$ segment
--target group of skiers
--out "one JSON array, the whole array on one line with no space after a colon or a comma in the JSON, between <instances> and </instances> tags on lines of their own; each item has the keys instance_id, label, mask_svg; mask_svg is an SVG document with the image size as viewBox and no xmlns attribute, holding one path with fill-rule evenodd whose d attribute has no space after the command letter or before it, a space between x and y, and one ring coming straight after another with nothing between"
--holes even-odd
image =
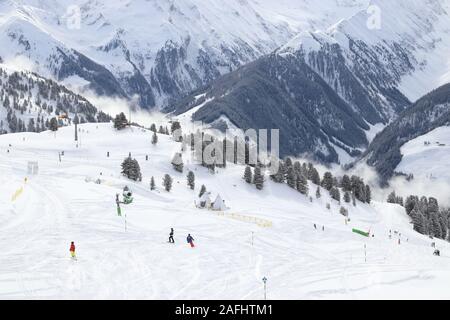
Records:
<instances>
[{"instance_id":1,"label":"group of skiers","mask_svg":"<svg viewBox=\"0 0 450 320\"><path fill-rule=\"evenodd\" d=\"M316 224L312 225L315 227L313 228L317 230L318 229ZM322 227L322 231L325 231L325 227L323 225Z\"/></svg>"},{"instance_id":2,"label":"group of skiers","mask_svg":"<svg viewBox=\"0 0 450 320\"><path fill-rule=\"evenodd\" d=\"M190 244L191 248L194 248L195 246L193 240L194 242L194 238L189 234L188 233L187 239L186 239L188 244ZM172 227L169 236L169 243L175 243L174 238L174 230Z\"/></svg>"},{"instance_id":3,"label":"group of skiers","mask_svg":"<svg viewBox=\"0 0 450 320\"><path fill-rule=\"evenodd\" d=\"M72 240L70 247L69 251L70 251L71 258L75 260L77 259L75 250L76 250L75 244ZM195 247L194 242L195 239L189 233L186 239L191 248L193 248ZM172 227L171 230L169 234L169 243L175 243L174 236L174 230Z\"/></svg>"}]
</instances>

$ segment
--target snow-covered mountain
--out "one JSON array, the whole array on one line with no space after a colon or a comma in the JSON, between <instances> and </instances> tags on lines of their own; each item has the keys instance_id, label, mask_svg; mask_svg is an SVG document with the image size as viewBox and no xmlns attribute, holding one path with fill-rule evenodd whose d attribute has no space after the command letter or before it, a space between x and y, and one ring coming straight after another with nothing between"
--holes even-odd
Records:
<instances>
[{"instance_id":1,"label":"snow-covered mountain","mask_svg":"<svg viewBox=\"0 0 450 320\"><path fill-rule=\"evenodd\" d=\"M373 0L368 10L364 10L324 31L303 32L273 53L215 81L211 85L176 104L174 108L177 114L182 114L191 108L196 108L192 118L223 127L225 122L244 128L281 128L283 154L311 154L320 160L340 162L365 150L377 131L393 120L416 99L416 95L434 89L445 80L450 67L447 53L450 42L449 0L411 1ZM202 93L203 100L195 100Z\"/></svg>"},{"instance_id":2,"label":"snow-covered mountain","mask_svg":"<svg viewBox=\"0 0 450 320\"><path fill-rule=\"evenodd\" d=\"M368 0L328 0L319 2L310 0L286 0L274 2L267 0L232 0L228 1L210 0L117 0L113 1L85 0L5 0L0 3L0 58L13 64L19 58L28 60L27 65L40 74L81 87L88 88L99 94L136 99L141 106L148 108L162 105L208 83L219 76L274 50L288 41L300 31L326 27L357 12L367 5ZM79 25L73 20L80 14Z\"/></svg>"},{"instance_id":3,"label":"snow-covered mountain","mask_svg":"<svg viewBox=\"0 0 450 320\"><path fill-rule=\"evenodd\" d=\"M53 81L29 72L21 71L14 71L0 64L0 134L11 132L41 132L49 129L49 121L53 118L57 119L60 125L68 125L74 120L79 123L92 122L109 122L111 117L99 110L85 98L71 91L65 87Z\"/></svg>"},{"instance_id":4,"label":"snow-covered mountain","mask_svg":"<svg viewBox=\"0 0 450 320\"><path fill-rule=\"evenodd\" d=\"M365 158L368 164L375 167L380 175L385 181L393 176L397 167L402 161L403 156L401 149L404 145L420 137L421 143L429 142L436 146L436 141L431 141L427 140L427 135L434 130L450 126L450 83L431 92L420 99L410 108L406 110L393 122L379 134L375 138L366 152ZM435 159L428 164L433 167L440 166L439 159ZM434 149L426 145L423 145L423 151ZM408 169L408 165L404 164L398 169ZM438 153L442 150L444 146L437 146ZM410 170L403 173L415 173L418 171ZM448 161L441 164L448 168ZM428 160L424 159L422 163L425 166ZM436 165L432 163L437 160ZM448 132L443 128L444 132Z\"/></svg>"},{"instance_id":5,"label":"snow-covered mountain","mask_svg":"<svg viewBox=\"0 0 450 320\"><path fill-rule=\"evenodd\" d=\"M436 181L442 181L450 184L450 173L449 169L450 149L450 118L449 125L445 126L439 127L406 143L401 147L400 151L402 155L402 160L396 168L395 172L401 172L408 175L410 174L414 175L414 178L421 181L428 181L432 184ZM447 198L450 202L450 196L447 189L442 191L447 193Z\"/></svg>"}]
</instances>

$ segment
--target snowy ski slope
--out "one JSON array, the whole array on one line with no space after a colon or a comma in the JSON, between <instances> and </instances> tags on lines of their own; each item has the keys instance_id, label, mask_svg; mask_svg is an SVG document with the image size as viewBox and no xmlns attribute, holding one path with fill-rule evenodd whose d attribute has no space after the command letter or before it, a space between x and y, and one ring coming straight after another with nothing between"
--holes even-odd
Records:
<instances>
[{"instance_id":1,"label":"snowy ski slope","mask_svg":"<svg viewBox=\"0 0 450 320\"><path fill-rule=\"evenodd\" d=\"M410 141L403 146L401 150L403 157L402 161L397 168L397 171L408 173L413 173L416 177L434 180L443 180L450 183L450 173L448 169L450 153L450 127L440 127L424 135ZM430 145L425 145L425 142L430 143Z\"/></svg>"},{"instance_id":2,"label":"snowy ski slope","mask_svg":"<svg viewBox=\"0 0 450 320\"><path fill-rule=\"evenodd\" d=\"M202 168L185 163L185 174L176 174L170 163L173 153L181 147L167 136L159 135L159 145L151 146L151 133L135 127L117 133L110 124L85 124L80 127L81 146L77 149L73 140L73 126L60 129L57 133L45 132L38 134L24 133L0 136L0 299L83 299L260 299L264 298L262 277L268 277L268 299L352 299L449 298L450 263L449 244L437 240L442 257L432 256L431 240L414 232L402 208L384 203L362 204L350 208L351 222L347 226L335 202L329 212L325 207L329 199L323 190L321 199L312 202L287 187L267 181L262 193L242 181L243 167L230 165L213 176ZM266 228L194 208L194 202L202 183L214 196L219 192L230 209L227 213L271 220L272 227ZM144 179L143 183L133 183L120 176L120 164L129 152L139 161ZM114 199L126 184L136 193L134 203L122 209L127 216L127 231L123 217L117 217ZM170 194L162 190L161 181L165 172L174 176L174 188ZM187 188L185 176L188 169L194 170L197 179L195 193ZM40 173L34 176L27 176L27 161L38 161ZM351 232L353 227L373 231L375 238L364 238ZM76 241L78 262L69 258L69 241ZM195 249L188 248L185 238L188 233L192 234L197 245ZM166 243L171 226L175 229L175 245ZM389 228L402 233L400 246L398 236L388 239ZM155 176L157 191L149 191L150 176ZM20 187L24 187L22 194L12 203L11 198ZM57 155L61 150L65 153L60 163ZM90 182L99 178L102 184ZM364 252L365 244L367 248L367 261ZM315 222L319 230L312 228Z\"/></svg>"}]
</instances>

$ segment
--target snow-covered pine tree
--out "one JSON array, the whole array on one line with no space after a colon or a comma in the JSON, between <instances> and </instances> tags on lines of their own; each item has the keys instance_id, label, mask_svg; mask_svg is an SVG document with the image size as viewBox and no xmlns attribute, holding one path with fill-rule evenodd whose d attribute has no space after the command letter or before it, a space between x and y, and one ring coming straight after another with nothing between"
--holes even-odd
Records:
<instances>
[{"instance_id":1,"label":"snow-covered pine tree","mask_svg":"<svg viewBox=\"0 0 450 320\"><path fill-rule=\"evenodd\" d=\"M416 206L418 204L419 200L417 196L408 196L405 202L405 210L407 214L407 215L411 216L411 213Z\"/></svg>"},{"instance_id":2,"label":"snow-covered pine tree","mask_svg":"<svg viewBox=\"0 0 450 320\"><path fill-rule=\"evenodd\" d=\"M169 174L165 174L164 178L163 179L163 185L166 191L169 192L171 191L172 187L173 180L171 176Z\"/></svg>"},{"instance_id":3,"label":"snow-covered pine tree","mask_svg":"<svg viewBox=\"0 0 450 320\"><path fill-rule=\"evenodd\" d=\"M171 124L171 132L172 134L177 130L181 129L181 125L179 121L173 121Z\"/></svg>"},{"instance_id":4,"label":"snow-covered pine tree","mask_svg":"<svg viewBox=\"0 0 450 320\"><path fill-rule=\"evenodd\" d=\"M325 173L321 183L321 186L325 189L329 191L333 188L333 176L331 172L328 171L326 172Z\"/></svg>"},{"instance_id":5,"label":"snow-covered pine tree","mask_svg":"<svg viewBox=\"0 0 450 320\"><path fill-rule=\"evenodd\" d=\"M372 200L371 191L371 189L369 185L366 185L365 188L365 195L366 203L370 204Z\"/></svg>"},{"instance_id":6,"label":"snow-covered pine tree","mask_svg":"<svg viewBox=\"0 0 450 320\"><path fill-rule=\"evenodd\" d=\"M316 198L319 199L321 198L321 193L320 186L318 186L316 192Z\"/></svg>"},{"instance_id":7,"label":"snow-covered pine tree","mask_svg":"<svg viewBox=\"0 0 450 320\"><path fill-rule=\"evenodd\" d=\"M426 229L425 220L423 215L419 208L419 206L415 206L413 210L410 213L411 219L412 217L413 226L414 230L422 234L426 234Z\"/></svg>"},{"instance_id":8,"label":"snow-covered pine tree","mask_svg":"<svg viewBox=\"0 0 450 320\"><path fill-rule=\"evenodd\" d=\"M153 190L151 191L155 190L156 187L154 178L152 175L150 183L150 190Z\"/></svg>"},{"instance_id":9,"label":"snow-covered pine tree","mask_svg":"<svg viewBox=\"0 0 450 320\"><path fill-rule=\"evenodd\" d=\"M438 214L436 213L432 213L430 217L430 219L431 235L439 239L442 239L442 231L440 223L438 219Z\"/></svg>"},{"instance_id":10,"label":"snow-covered pine tree","mask_svg":"<svg viewBox=\"0 0 450 320\"><path fill-rule=\"evenodd\" d=\"M428 200L427 213L428 215L435 214L439 213L439 204L437 199L432 197L431 196Z\"/></svg>"},{"instance_id":11,"label":"snow-covered pine tree","mask_svg":"<svg viewBox=\"0 0 450 320\"><path fill-rule=\"evenodd\" d=\"M290 167L287 167L286 181L288 186L294 189L298 188L297 187L297 176L295 172L295 170L293 166L288 166Z\"/></svg>"},{"instance_id":12,"label":"snow-covered pine tree","mask_svg":"<svg viewBox=\"0 0 450 320\"><path fill-rule=\"evenodd\" d=\"M300 174L299 176L298 174L297 185L297 189L300 193L304 195L308 195L309 191L308 182L307 178L302 174Z\"/></svg>"},{"instance_id":13,"label":"snow-covered pine tree","mask_svg":"<svg viewBox=\"0 0 450 320\"><path fill-rule=\"evenodd\" d=\"M284 183L285 179L285 167L283 161L273 160L274 161L278 161L278 170L275 174L270 176L271 180L275 182L276 183Z\"/></svg>"},{"instance_id":14,"label":"snow-covered pine tree","mask_svg":"<svg viewBox=\"0 0 450 320\"><path fill-rule=\"evenodd\" d=\"M298 175L302 174L302 165L299 161L295 161L293 165L294 167L295 173Z\"/></svg>"},{"instance_id":15,"label":"snow-covered pine tree","mask_svg":"<svg viewBox=\"0 0 450 320\"><path fill-rule=\"evenodd\" d=\"M320 185L320 176L316 168L311 164L309 164L308 177L308 179L312 181L312 183L317 184L315 185Z\"/></svg>"},{"instance_id":16,"label":"snow-covered pine tree","mask_svg":"<svg viewBox=\"0 0 450 320\"><path fill-rule=\"evenodd\" d=\"M191 171L189 171L187 177L187 183L191 190L194 190L195 188L195 176L193 172Z\"/></svg>"},{"instance_id":17,"label":"snow-covered pine tree","mask_svg":"<svg viewBox=\"0 0 450 320\"><path fill-rule=\"evenodd\" d=\"M132 159L130 155L123 161L122 166L122 174L128 178L129 179L136 181L142 181L142 176L139 164L137 160L136 159Z\"/></svg>"},{"instance_id":18,"label":"snow-covered pine tree","mask_svg":"<svg viewBox=\"0 0 450 320\"><path fill-rule=\"evenodd\" d=\"M251 184L253 180L252 175L252 171L250 166L246 166L244 173L243 179L249 184Z\"/></svg>"},{"instance_id":19,"label":"snow-covered pine tree","mask_svg":"<svg viewBox=\"0 0 450 320\"><path fill-rule=\"evenodd\" d=\"M158 143L158 137L156 132L153 132L152 138L151 141L152 144L155 145Z\"/></svg>"},{"instance_id":20,"label":"snow-covered pine tree","mask_svg":"<svg viewBox=\"0 0 450 320\"><path fill-rule=\"evenodd\" d=\"M346 208L342 207L340 209L340 214L346 217L348 217L348 210Z\"/></svg>"},{"instance_id":21,"label":"snow-covered pine tree","mask_svg":"<svg viewBox=\"0 0 450 320\"><path fill-rule=\"evenodd\" d=\"M155 124L153 122L152 125L150 127L150 131L154 132L155 134L157 131L157 129Z\"/></svg>"},{"instance_id":22,"label":"snow-covered pine tree","mask_svg":"<svg viewBox=\"0 0 450 320\"><path fill-rule=\"evenodd\" d=\"M116 116L114 120L114 128L118 130L122 130L123 129L127 126L128 126L128 121L124 113L122 112Z\"/></svg>"},{"instance_id":23,"label":"snow-covered pine tree","mask_svg":"<svg viewBox=\"0 0 450 320\"><path fill-rule=\"evenodd\" d=\"M395 204L397 203L397 196L395 191L392 191L388 196L387 201L388 203Z\"/></svg>"},{"instance_id":24,"label":"snow-covered pine tree","mask_svg":"<svg viewBox=\"0 0 450 320\"><path fill-rule=\"evenodd\" d=\"M181 142L183 136L181 130L181 125L179 121L173 121L171 125L171 132L175 141L177 142Z\"/></svg>"},{"instance_id":25,"label":"snow-covered pine tree","mask_svg":"<svg viewBox=\"0 0 450 320\"><path fill-rule=\"evenodd\" d=\"M260 166L258 164L255 168L253 182L258 190L262 190L264 187L264 175Z\"/></svg>"},{"instance_id":26,"label":"snow-covered pine tree","mask_svg":"<svg viewBox=\"0 0 450 320\"><path fill-rule=\"evenodd\" d=\"M182 174L184 166L183 162L182 155L181 153L176 153L173 158L171 163L172 163L174 169Z\"/></svg>"},{"instance_id":27,"label":"snow-covered pine tree","mask_svg":"<svg viewBox=\"0 0 450 320\"><path fill-rule=\"evenodd\" d=\"M58 129L58 122L56 118L54 117L52 118L51 119L49 125L49 129L52 131L57 131Z\"/></svg>"},{"instance_id":28,"label":"snow-covered pine tree","mask_svg":"<svg viewBox=\"0 0 450 320\"><path fill-rule=\"evenodd\" d=\"M206 189L205 185L202 185L199 193L199 198L200 198L206 193L207 189Z\"/></svg>"},{"instance_id":29,"label":"snow-covered pine tree","mask_svg":"<svg viewBox=\"0 0 450 320\"><path fill-rule=\"evenodd\" d=\"M349 191L345 191L344 196L344 200L346 203L350 203L351 201L351 197Z\"/></svg>"},{"instance_id":30,"label":"snow-covered pine tree","mask_svg":"<svg viewBox=\"0 0 450 320\"><path fill-rule=\"evenodd\" d=\"M348 175L345 175L342 177L341 186L344 191L350 192L352 190L350 177Z\"/></svg>"},{"instance_id":31,"label":"snow-covered pine tree","mask_svg":"<svg viewBox=\"0 0 450 320\"><path fill-rule=\"evenodd\" d=\"M285 162L285 166L288 168L293 166L293 163L292 159L288 157L289 158L286 158Z\"/></svg>"},{"instance_id":32,"label":"snow-covered pine tree","mask_svg":"<svg viewBox=\"0 0 450 320\"><path fill-rule=\"evenodd\" d=\"M331 191L330 189L330 194L331 198L339 202L340 204L341 198L341 197L339 189L336 187L332 187Z\"/></svg>"}]
</instances>

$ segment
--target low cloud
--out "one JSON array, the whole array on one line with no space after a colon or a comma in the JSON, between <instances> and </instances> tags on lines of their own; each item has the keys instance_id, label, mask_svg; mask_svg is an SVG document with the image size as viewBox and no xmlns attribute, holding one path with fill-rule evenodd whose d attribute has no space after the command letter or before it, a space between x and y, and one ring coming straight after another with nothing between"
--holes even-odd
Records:
<instances>
[{"instance_id":1,"label":"low cloud","mask_svg":"<svg viewBox=\"0 0 450 320\"><path fill-rule=\"evenodd\" d=\"M100 110L114 117L117 114L123 112L129 120L131 114L131 121L140 125L147 127L154 123L158 126L162 124L166 125L169 119L166 115L158 111L150 111L141 109L133 100L131 101L123 98L113 97L99 96L91 91L84 90L81 94L96 107Z\"/></svg>"},{"instance_id":2,"label":"low cloud","mask_svg":"<svg viewBox=\"0 0 450 320\"><path fill-rule=\"evenodd\" d=\"M26 57L22 56L18 56L10 58L5 58L3 62L3 64L13 71L25 71L36 72L36 65L31 60Z\"/></svg>"}]
</instances>

